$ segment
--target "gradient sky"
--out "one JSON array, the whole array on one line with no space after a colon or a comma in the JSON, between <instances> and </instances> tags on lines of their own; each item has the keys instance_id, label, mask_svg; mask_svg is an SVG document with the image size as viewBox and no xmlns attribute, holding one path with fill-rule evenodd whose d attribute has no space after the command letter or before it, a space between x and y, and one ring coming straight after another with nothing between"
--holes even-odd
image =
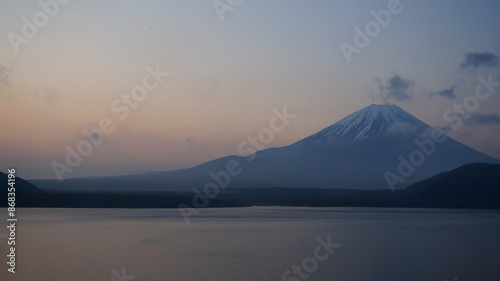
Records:
<instances>
[{"instance_id":1,"label":"gradient sky","mask_svg":"<svg viewBox=\"0 0 500 281\"><path fill-rule=\"evenodd\" d=\"M56 178L51 166L52 161L64 162L67 145L74 147L84 138L80 131L95 129L102 118L110 118L116 127L68 177L129 174L188 167L216 158L237 153L237 145L269 124L273 108L287 107L289 112L298 115L283 132L278 133L268 147L287 145L305 137L372 103L394 103L432 126L446 127L451 125L443 120L443 112L472 94L479 83L477 77L491 75L497 82L500 72L500 39L498 35L500 1L401 1L402 12L392 15L390 23L347 63L339 46L342 42L353 44L355 26L362 28L373 19L369 11L387 9L388 0L334 1L246 0L226 14L221 22L212 1L117 1L73 1L60 6L59 10L16 54L7 35L12 32L22 36L23 16L31 21L34 14L42 10L37 1L0 1L0 169L16 167L20 176L27 178ZM448 130L448 134L459 141L493 157L500 158L500 88L486 101L482 102L467 122L455 130ZM171 74L121 121L111 109L111 102L142 82L148 65Z\"/></svg>"}]
</instances>

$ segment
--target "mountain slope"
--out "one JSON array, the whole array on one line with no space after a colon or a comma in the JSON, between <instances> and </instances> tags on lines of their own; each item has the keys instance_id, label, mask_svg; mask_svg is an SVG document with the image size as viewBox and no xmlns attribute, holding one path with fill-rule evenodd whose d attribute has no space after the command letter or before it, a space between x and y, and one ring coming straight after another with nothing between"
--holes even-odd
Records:
<instances>
[{"instance_id":1,"label":"mountain slope","mask_svg":"<svg viewBox=\"0 0 500 281\"><path fill-rule=\"evenodd\" d=\"M8 175L4 173L0 172L0 181L3 185L0 191L0 207L8 207L8 197L14 197L16 206L19 206L19 202L22 202L24 198L31 196L38 196L46 193L29 182L21 178L16 177L13 185L15 189L13 193L15 193L15 196L8 196L10 186L7 185L8 181Z\"/></svg>"},{"instance_id":2,"label":"mountain slope","mask_svg":"<svg viewBox=\"0 0 500 281\"><path fill-rule=\"evenodd\" d=\"M14 186L16 195L27 194L38 194L43 193L43 191L31 183L19 177L16 177L14 182L15 182ZM0 172L0 181L4 187L5 188L1 188L0 193L2 196L8 193L8 185L7 187L8 179L8 175L2 172Z\"/></svg>"},{"instance_id":3,"label":"mountain slope","mask_svg":"<svg viewBox=\"0 0 500 281\"><path fill-rule=\"evenodd\" d=\"M441 173L423 181L413 184L401 192L401 197L410 201L424 202L446 204L444 203L462 204L465 206L500 207L500 164L491 164L475 163L465 165L450 171Z\"/></svg>"}]
</instances>

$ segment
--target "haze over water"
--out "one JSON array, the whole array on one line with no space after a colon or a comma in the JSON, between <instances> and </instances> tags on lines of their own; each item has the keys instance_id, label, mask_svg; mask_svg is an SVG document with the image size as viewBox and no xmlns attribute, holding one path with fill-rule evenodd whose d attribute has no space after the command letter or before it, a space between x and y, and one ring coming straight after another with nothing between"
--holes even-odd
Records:
<instances>
[{"instance_id":1,"label":"haze over water","mask_svg":"<svg viewBox=\"0 0 500 281\"><path fill-rule=\"evenodd\" d=\"M318 267L306 280L385 281L416 280L442 281L446 280L497 280L500 275L500 211L478 210L351 208L325 208L253 207L249 208L205 209L189 225L184 223L177 210L161 209L126 210L122 209L22 209L18 211L19 224L16 274L9 276L12 280L114 280L113 269L120 273L124 267L127 277L135 276L133 280L205 280L209 281L236 280L282 280L282 274L294 265L299 265L308 257L312 256L320 238L326 240L329 234L332 242L342 244L324 261L318 262ZM5 253L7 243L1 243L0 247ZM5 263L1 275L6 275Z\"/></svg>"}]
</instances>

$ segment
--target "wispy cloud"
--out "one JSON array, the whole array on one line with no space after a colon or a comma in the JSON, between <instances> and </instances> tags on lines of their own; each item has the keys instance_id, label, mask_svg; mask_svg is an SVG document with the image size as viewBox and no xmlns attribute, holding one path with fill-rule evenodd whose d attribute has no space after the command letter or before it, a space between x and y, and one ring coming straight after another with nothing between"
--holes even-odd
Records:
<instances>
[{"instance_id":1,"label":"wispy cloud","mask_svg":"<svg viewBox=\"0 0 500 281\"><path fill-rule=\"evenodd\" d=\"M432 97L443 97L449 99L456 99L456 96L455 91L457 87L455 86L451 86L450 88L444 89L440 91L434 92L429 93L429 96Z\"/></svg>"},{"instance_id":2,"label":"wispy cloud","mask_svg":"<svg viewBox=\"0 0 500 281\"><path fill-rule=\"evenodd\" d=\"M36 94L40 99L41 101L45 103L52 104L56 103L59 99L59 95L56 90L47 86L43 87L45 88L40 88L35 90Z\"/></svg>"},{"instance_id":3,"label":"wispy cloud","mask_svg":"<svg viewBox=\"0 0 500 281\"><path fill-rule=\"evenodd\" d=\"M379 87L379 95L383 102L387 104L390 100L401 101L412 101L414 93L413 89L417 86L414 80L407 79L396 73L395 72L393 76L384 81L380 79L376 79Z\"/></svg>"},{"instance_id":4,"label":"wispy cloud","mask_svg":"<svg viewBox=\"0 0 500 281\"><path fill-rule=\"evenodd\" d=\"M467 132L460 133L459 136L463 138L469 138L474 137L474 134L470 131L465 131Z\"/></svg>"},{"instance_id":5,"label":"wispy cloud","mask_svg":"<svg viewBox=\"0 0 500 281\"><path fill-rule=\"evenodd\" d=\"M484 114L480 113L472 113L468 114L463 114L462 117L464 121L465 124L470 127L475 127L487 125L495 125L500 124L500 115L497 113Z\"/></svg>"},{"instance_id":6,"label":"wispy cloud","mask_svg":"<svg viewBox=\"0 0 500 281\"><path fill-rule=\"evenodd\" d=\"M0 66L0 82L7 84L9 81L9 77L7 73L8 71L5 66L1 65Z\"/></svg>"},{"instance_id":7,"label":"wispy cloud","mask_svg":"<svg viewBox=\"0 0 500 281\"><path fill-rule=\"evenodd\" d=\"M191 145L197 146L196 137L194 136L188 136L185 140L184 142Z\"/></svg>"},{"instance_id":8,"label":"wispy cloud","mask_svg":"<svg viewBox=\"0 0 500 281\"><path fill-rule=\"evenodd\" d=\"M488 52L473 52L465 54L465 58L460 67L464 69L466 68L470 68L474 69L478 68L482 66L487 67L495 67L499 65L500 63L500 58L496 55L492 53Z\"/></svg>"},{"instance_id":9,"label":"wispy cloud","mask_svg":"<svg viewBox=\"0 0 500 281\"><path fill-rule=\"evenodd\" d=\"M469 126L490 125L500 124L500 115L496 113L487 114L473 113L466 119L465 123Z\"/></svg>"}]
</instances>

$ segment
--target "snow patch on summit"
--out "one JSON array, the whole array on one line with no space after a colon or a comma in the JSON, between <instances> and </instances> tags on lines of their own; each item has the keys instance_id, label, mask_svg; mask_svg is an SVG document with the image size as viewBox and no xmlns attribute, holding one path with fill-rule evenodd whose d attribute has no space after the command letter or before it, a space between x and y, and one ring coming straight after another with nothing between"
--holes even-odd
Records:
<instances>
[{"instance_id":1,"label":"snow patch on summit","mask_svg":"<svg viewBox=\"0 0 500 281\"><path fill-rule=\"evenodd\" d=\"M395 137L412 139L416 138L429 128L431 127L395 105L370 105L344 118L332 125L296 143L297 144L326 144L349 143L368 141L377 138L384 138Z\"/></svg>"}]
</instances>

